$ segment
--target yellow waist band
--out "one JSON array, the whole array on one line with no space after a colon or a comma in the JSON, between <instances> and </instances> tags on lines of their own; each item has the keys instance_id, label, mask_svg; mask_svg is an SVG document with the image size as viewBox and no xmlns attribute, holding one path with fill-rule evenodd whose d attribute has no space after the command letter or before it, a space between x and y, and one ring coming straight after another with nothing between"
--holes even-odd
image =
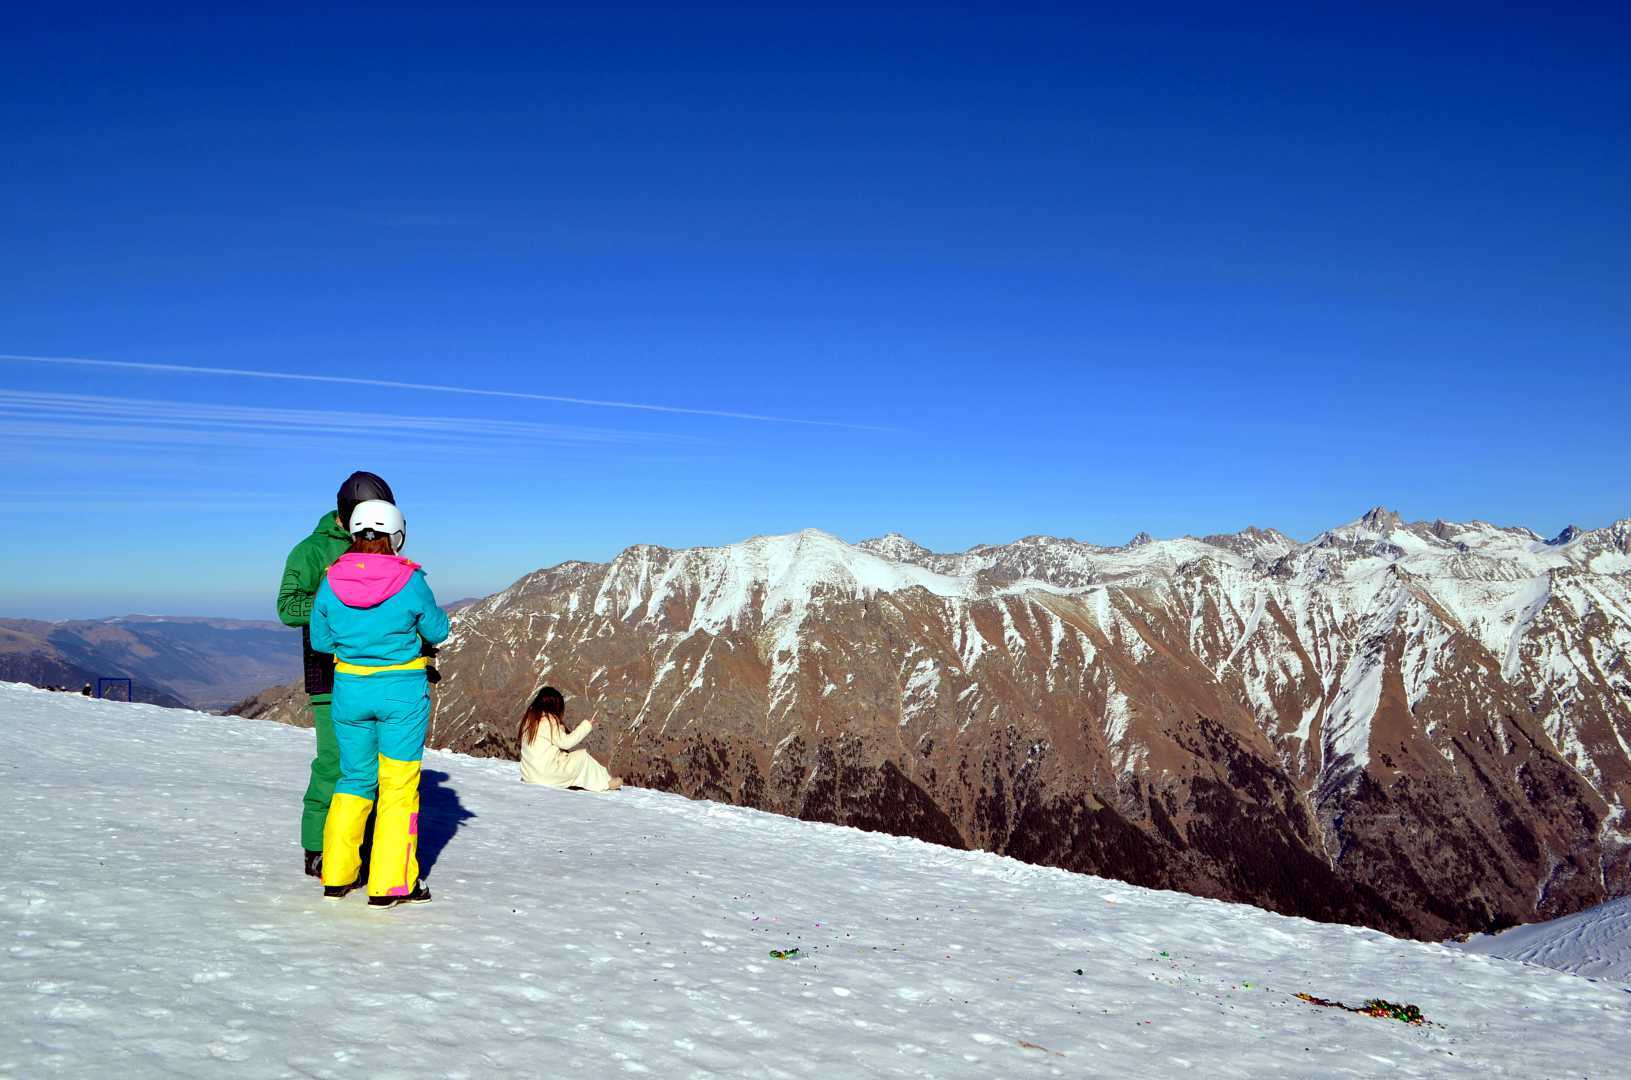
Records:
<instances>
[{"instance_id":1,"label":"yellow waist band","mask_svg":"<svg viewBox=\"0 0 1631 1080\"><path fill-rule=\"evenodd\" d=\"M428 658L422 656L402 664L373 667L355 664L335 659L335 672L353 675L364 676L387 672L411 671L424 670L428 663Z\"/></svg>"}]
</instances>

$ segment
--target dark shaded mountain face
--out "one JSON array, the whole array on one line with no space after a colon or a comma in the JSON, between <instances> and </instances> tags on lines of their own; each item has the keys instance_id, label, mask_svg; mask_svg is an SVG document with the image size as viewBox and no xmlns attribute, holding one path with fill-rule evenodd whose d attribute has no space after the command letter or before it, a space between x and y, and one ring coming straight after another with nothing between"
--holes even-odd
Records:
<instances>
[{"instance_id":1,"label":"dark shaded mountain face","mask_svg":"<svg viewBox=\"0 0 1631 1080\"><path fill-rule=\"evenodd\" d=\"M131 678L134 699L157 704L220 709L254 692L291 679L300 673L300 637L276 622L131 616L119 618L54 623L0 618L0 679L74 688L106 677Z\"/></svg>"},{"instance_id":2,"label":"dark shaded mountain face","mask_svg":"<svg viewBox=\"0 0 1631 1080\"><path fill-rule=\"evenodd\" d=\"M442 653L431 744L478 754L515 757L515 723L532 687L547 680L568 693L570 721L599 715L587 748L636 784L953 845L1428 939L1561 915L1631 890L1631 668L1631 522L1554 539L1478 523L1409 524L1382 510L1302 544L1271 530L1103 547L1045 537L939 555L896 535L853 546L821 533L759 538L720 549L630 548L608 564L570 563L534 573L460 613Z\"/></svg>"}]
</instances>

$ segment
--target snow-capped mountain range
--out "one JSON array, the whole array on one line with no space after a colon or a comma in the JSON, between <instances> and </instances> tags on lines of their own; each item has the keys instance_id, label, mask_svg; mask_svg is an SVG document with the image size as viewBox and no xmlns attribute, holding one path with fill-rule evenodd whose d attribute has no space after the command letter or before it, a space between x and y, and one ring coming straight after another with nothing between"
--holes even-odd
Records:
<instances>
[{"instance_id":1,"label":"snow-capped mountain range","mask_svg":"<svg viewBox=\"0 0 1631 1080\"><path fill-rule=\"evenodd\" d=\"M1104 547L1045 536L939 555L895 534L853 545L815 530L690 551L634 546L606 564L574 562L538 571L460 613L444 654L432 743L479 753L513 756L515 723L528 692L542 679L568 692L572 719L600 715L589 748L637 783L826 821L835 821L1329 919L1428 937L1556 916L1631 891L1631 668L1631 521L1546 539L1528 530L1472 523L1408 523L1380 508L1302 544L1272 529Z\"/></svg>"}]
</instances>

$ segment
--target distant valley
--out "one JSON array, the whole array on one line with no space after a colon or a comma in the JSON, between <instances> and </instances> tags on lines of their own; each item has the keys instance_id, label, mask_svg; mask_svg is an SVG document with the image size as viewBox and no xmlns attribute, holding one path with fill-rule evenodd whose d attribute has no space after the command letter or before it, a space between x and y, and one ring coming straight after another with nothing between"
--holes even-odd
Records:
<instances>
[{"instance_id":1,"label":"distant valley","mask_svg":"<svg viewBox=\"0 0 1631 1080\"><path fill-rule=\"evenodd\" d=\"M100 678L130 678L135 701L220 711L262 689L298 678L301 670L299 633L272 621L143 616L135 615L104 619L57 622L0 618L0 680L77 689Z\"/></svg>"}]
</instances>

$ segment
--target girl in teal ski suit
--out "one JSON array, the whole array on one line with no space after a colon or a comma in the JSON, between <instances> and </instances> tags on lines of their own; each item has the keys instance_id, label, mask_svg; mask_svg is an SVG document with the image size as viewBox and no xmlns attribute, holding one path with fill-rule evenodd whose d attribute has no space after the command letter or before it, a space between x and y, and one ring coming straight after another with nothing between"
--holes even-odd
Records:
<instances>
[{"instance_id":1,"label":"girl in teal ski suit","mask_svg":"<svg viewBox=\"0 0 1631 1080\"><path fill-rule=\"evenodd\" d=\"M352 548L329 568L313 602L310 625L313 649L335 654L333 720L340 753L340 776L324 829L322 875L325 897L342 897L359 883L361 843L370 811L376 813L373 846L367 879L370 905L382 907L429 901L431 895L418 876L417 852L420 766L431 708L422 645L442 643L449 631L448 615L438 606L419 565L395 553L406 534L394 505L361 503L352 519ZM380 516L374 528L358 520Z\"/></svg>"}]
</instances>

